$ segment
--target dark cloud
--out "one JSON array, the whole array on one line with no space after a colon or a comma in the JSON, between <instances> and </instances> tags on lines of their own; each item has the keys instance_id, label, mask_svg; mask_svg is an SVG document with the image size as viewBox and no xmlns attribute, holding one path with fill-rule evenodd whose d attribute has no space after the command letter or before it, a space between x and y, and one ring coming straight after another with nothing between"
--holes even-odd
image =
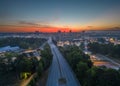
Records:
<instances>
[{"instance_id":1,"label":"dark cloud","mask_svg":"<svg viewBox=\"0 0 120 86\"><path fill-rule=\"evenodd\" d=\"M107 28L110 30L120 30L120 27L114 27L112 28Z\"/></svg>"},{"instance_id":2,"label":"dark cloud","mask_svg":"<svg viewBox=\"0 0 120 86\"><path fill-rule=\"evenodd\" d=\"M95 26L86 26L89 28L93 28Z\"/></svg>"},{"instance_id":3,"label":"dark cloud","mask_svg":"<svg viewBox=\"0 0 120 86\"><path fill-rule=\"evenodd\" d=\"M31 22L21 21L17 22L22 25L32 26L36 27L49 28L53 27L53 26L45 24L39 24Z\"/></svg>"},{"instance_id":4,"label":"dark cloud","mask_svg":"<svg viewBox=\"0 0 120 86\"><path fill-rule=\"evenodd\" d=\"M6 27L10 26L8 27L24 27L26 26L14 25L0 25L1 26Z\"/></svg>"},{"instance_id":5,"label":"dark cloud","mask_svg":"<svg viewBox=\"0 0 120 86\"><path fill-rule=\"evenodd\" d=\"M31 22L21 21L20 21L16 24L11 24L13 25L9 24L1 24L0 22L0 26L4 27L8 26L6 27L29 27L42 28L48 28L46 29L50 28L49 29L57 28L59 27L52 26L48 24L47 26L47 24L43 24L43 22L42 22L39 24Z\"/></svg>"},{"instance_id":6,"label":"dark cloud","mask_svg":"<svg viewBox=\"0 0 120 86\"><path fill-rule=\"evenodd\" d=\"M37 26L38 24L30 22L23 21L19 21L19 24L28 25L33 25Z\"/></svg>"}]
</instances>

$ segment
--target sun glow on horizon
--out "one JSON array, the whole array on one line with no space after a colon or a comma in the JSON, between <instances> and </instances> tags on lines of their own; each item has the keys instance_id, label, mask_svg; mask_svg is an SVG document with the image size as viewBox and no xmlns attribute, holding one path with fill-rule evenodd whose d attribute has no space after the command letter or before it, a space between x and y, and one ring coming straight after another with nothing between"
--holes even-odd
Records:
<instances>
[{"instance_id":1,"label":"sun glow on horizon","mask_svg":"<svg viewBox=\"0 0 120 86\"><path fill-rule=\"evenodd\" d=\"M109 27L102 26L104 27L100 26L102 27L99 26L98 27L96 26L88 26L74 27L76 28L72 27L73 28L69 27L51 27L53 26L49 27L42 27L28 26L17 26L11 25L13 26L7 25L9 26L5 25L7 26L3 25L5 26L0 26L0 32L33 32L37 31L42 32L59 32L57 31L65 32L69 32L71 30L73 32L80 32L84 30L107 30L111 28ZM115 27L118 28L119 30L119 27Z\"/></svg>"}]
</instances>

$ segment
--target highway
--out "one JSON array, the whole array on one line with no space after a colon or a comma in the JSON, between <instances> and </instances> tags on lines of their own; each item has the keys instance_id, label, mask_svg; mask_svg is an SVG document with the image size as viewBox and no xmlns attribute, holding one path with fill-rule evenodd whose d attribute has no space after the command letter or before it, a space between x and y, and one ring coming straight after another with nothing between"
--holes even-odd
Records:
<instances>
[{"instance_id":1,"label":"highway","mask_svg":"<svg viewBox=\"0 0 120 86\"><path fill-rule=\"evenodd\" d=\"M90 55L90 58L93 63L94 66L107 66L105 67L110 68L118 70L120 68L120 64L109 58L105 56L100 54L95 54L97 55Z\"/></svg>"},{"instance_id":2,"label":"highway","mask_svg":"<svg viewBox=\"0 0 120 86\"><path fill-rule=\"evenodd\" d=\"M61 54L57 47L53 44L51 40L49 40L48 43L50 45L53 56L53 60L51 66L49 70L49 73L46 86L81 86L79 82L74 74L72 70L64 58Z\"/></svg>"},{"instance_id":3,"label":"highway","mask_svg":"<svg viewBox=\"0 0 120 86\"><path fill-rule=\"evenodd\" d=\"M120 64L111 59L106 56L99 54L96 55L99 57L101 57L101 59L104 59L114 64L120 68Z\"/></svg>"},{"instance_id":4,"label":"highway","mask_svg":"<svg viewBox=\"0 0 120 86\"><path fill-rule=\"evenodd\" d=\"M90 52L90 57L91 61L92 61L94 66L105 66L105 67L114 69L118 70L120 68L120 64L111 59L106 56L100 54L96 54L96 55L91 54L93 52L88 51L87 46L88 48L88 44L86 39L85 37L84 46L84 50L85 48L84 53L87 54Z\"/></svg>"}]
</instances>

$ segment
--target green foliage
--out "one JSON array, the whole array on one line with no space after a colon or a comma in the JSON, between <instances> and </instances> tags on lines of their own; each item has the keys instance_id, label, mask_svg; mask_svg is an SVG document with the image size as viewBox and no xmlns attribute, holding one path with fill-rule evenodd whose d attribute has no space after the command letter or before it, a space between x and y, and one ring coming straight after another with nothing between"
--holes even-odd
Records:
<instances>
[{"instance_id":1,"label":"green foliage","mask_svg":"<svg viewBox=\"0 0 120 86\"><path fill-rule=\"evenodd\" d=\"M4 73L8 72L8 65L4 63L0 60L0 73Z\"/></svg>"},{"instance_id":2,"label":"green foliage","mask_svg":"<svg viewBox=\"0 0 120 86\"><path fill-rule=\"evenodd\" d=\"M53 56L51 52L51 50L48 44L43 48L45 49L41 51L42 60L44 68L45 69L47 69L49 67L52 62L52 56Z\"/></svg>"},{"instance_id":3,"label":"green foliage","mask_svg":"<svg viewBox=\"0 0 120 86\"><path fill-rule=\"evenodd\" d=\"M104 70L100 68L96 67L91 67L93 68L88 69L86 74L87 74L84 84L84 86L100 86L98 84L99 76L103 75L101 74L104 73Z\"/></svg>"},{"instance_id":4,"label":"green foliage","mask_svg":"<svg viewBox=\"0 0 120 86\"><path fill-rule=\"evenodd\" d=\"M86 86L120 86L120 82L119 84L120 80L120 73L116 70L112 69L108 69L104 68L104 69L96 67L94 67L90 69L87 71L86 83L87 82L85 85Z\"/></svg>"},{"instance_id":5,"label":"green foliage","mask_svg":"<svg viewBox=\"0 0 120 86\"><path fill-rule=\"evenodd\" d=\"M67 46L67 48L63 47L65 48L61 47L59 48L62 53L72 68L76 75L82 86L120 86L120 70L108 69L104 67L94 67L92 63L89 58L89 56L84 54L78 47L74 46ZM97 46L98 48L98 44L96 44L95 42L95 46L92 47L94 47ZM96 50L96 52L98 51L100 50ZM111 43L109 46L112 45ZM98 49L100 49L99 47Z\"/></svg>"},{"instance_id":6,"label":"green foliage","mask_svg":"<svg viewBox=\"0 0 120 86\"><path fill-rule=\"evenodd\" d=\"M31 68L32 73L36 72L38 68L39 62L36 57L32 57L30 60L32 63L32 70Z\"/></svg>"},{"instance_id":7,"label":"green foliage","mask_svg":"<svg viewBox=\"0 0 120 86\"><path fill-rule=\"evenodd\" d=\"M40 38L15 38L9 37L11 38L0 38L0 47L11 45L9 46L20 46L18 47L26 49L29 48L37 48L43 43L47 40L46 39Z\"/></svg>"},{"instance_id":8,"label":"green foliage","mask_svg":"<svg viewBox=\"0 0 120 86\"><path fill-rule=\"evenodd\" d=\"M41 75L43 71L43 64L41 60L38 65L37 73L39 77L40 75L41 77Z\"/></svg>"},{"instance_id":9,"label":"green foliage","mask_svg":"<svg viewBox=\"0 0 120 86\"><path fill-rule=\"evenodd\" d=\"M108 44L100 44L96 42L92 43L90 43L88 44L89 48L89 50L95 53L101 53L102 54L111 56L116 58L120 58L120 45L114 45L110 43Z\"/></svg>"},{"instance_id":10,"label":"green foliage","mask_svg":"<svg viewBox=\"0 0 120 86\"><path fill-rule=\"evenodd\" d=\"M18 55L18 53L6 52L5 55L5 57L9 58L12 57L17 57Z\"/></svg>"},{"instance_id":11,"label":"green foliage","mask_svg":"<svg viewBox=\"0 0 120 86\"><path fill-rule=\"evenodd\" d=\"M29 58L28 58L23 55L19 55L19 56L16 60L14 64L15 64L15 69L17 72L17 73L21 74L19 73L27 72L31 72L32 73L37 72L40 77L41 75L43 71L43 70L47 69L50 65L52 61L52 54L49 46L47 45L46 45L44 50L42 51L41 52L42 59L41 57L40 61L38 61L35 57Z\"/></svg>"},{"instance_id":12,"label":"green foliage","mask_svg":"<svg viewBox=\"0 0 120 86\"><path fill-rule=\"evenodd\" d=\"M16 70L19 72L17 73L27 72L31 72L33 66L31 61L29 61L31 60L25 57L21 57L17 59L15 64Z\"/></svg>"},{"instance_id":13,"label":"green foliage","mask_svg":"<svg viewBox=\"0 0 120 86\"><path fill-rule=\"evenodd\" d=\"M52 61L52 55L49 45L46 45L44 50L43 50L41 54L42 54L43 58L42 56L39 62L34 56L29 58L26 56L22 54L20 55L16 54L18 53L9 52L5 53L5 57L4 58L0 58L0 86L3 86L9 85L13 86L13 83L15 83L20 80L20 74L25 73L23 72L27 72L31 74L35 73L35 72L39 74L30 82L29 86L35 86L36 82L40 77L43 71L49 67ZM12 46L16 46L16 45L21 47L24 48L29 48L30 45L30 48L38 48L42 43L46 41L45 39L33 38L2 38L4 39L0 39L0 44L1 48L3 46L9 45ZM14 61L12 61L12 57L16 57L16 60ZM5 59L7 58L9 60L6 62L3 60ZM1 84L2 82L2 85Z\"/></svg>"},{"instance_id":14,"label":"green foliage","mask_svg":"<svg viewBox=\"0 0 120 86\"><path fill-rule=\"evenodd\" d=\"M87 73L86 73L89 68L87 64L83 62L79 62L77 65L77 69L76 74L78 78L82 85L84 83L85 79Z\"/></svg>"},{"instance_id":15,"label":"green foliage","mask_svg":"<svg viewBox=\"0 0 120 86\"><path fill-rule=\"evenodd\" d=\"M42 57L38 63L37 66L36 70L37 68L36 73L37 71L37 76L34 77L28 85L29 86L36 86L36 83L38 79L39 79L43 72L44 71L49 68L50 64L51 66L52 59L52 55L51 50L48 44L46 46L45 44L44 50L41 51L41 55ZM31 61L35 62L35 58L34 60ZM34 65L36 65L35 63Z\"/></svg>"},{"instance_id":16,"label":"green foliage","mask_svg":"<svg viewBox=\"0 0 120 86\"><path fill-rule=\"evenodd\" d=\"M10 71L13 70L14 67L13 64L14 66L12 58L16 56L18 56L18 54L16 53L8 52L4 54L4 57L1 57L0 60L0 72L1 72L5 73Z\"/></svg>"},{"instance_id":17,"label":"green foliage","mask_svg":"<svg viewBox=\"0 0 120 86\"><path fill-rule=\"evenodd\" d=\"M97 83L101 86L120 86L120 82L119 84L120 80L120 75L118 71L112 69L108 69L100 76L99 77L99 83Z\"/></svg>"},{"instance_id":18,"label":"green foliage","mask_svg":"<svg viewBox=\"0 0 120 86\"><path fill-rule=\"evenodd\" d=\"M63 54L66 59L71 66L74 71L76 71L77 65L80 61L82 61L86 63L87 63L88 67L91 67L92 66L92 62L88 59L90 59L90 57L82 52L79 48L80 47L74 46L66 46L68 47L63 47L65 48L61 47L59 48L60 50Z\"/></svg>"}]
</instances>

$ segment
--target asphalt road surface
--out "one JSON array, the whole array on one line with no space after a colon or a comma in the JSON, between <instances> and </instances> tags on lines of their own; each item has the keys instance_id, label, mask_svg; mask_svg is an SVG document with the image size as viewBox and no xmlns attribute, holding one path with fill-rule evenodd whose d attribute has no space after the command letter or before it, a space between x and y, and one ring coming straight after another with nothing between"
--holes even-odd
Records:
<instances>
[{"instance_id":1,"label":"asphalt road surface","mask_svg":"<svg viewBox=\"0 0 120 86\"><path fill-rule=\"evenodd\" d=\"M96 55L90 55L91 61L93 62L94 66L105 66L105 67L114 69L118 70L120 68L120 64L109 58L103 55L99 54L94 54Z\"/></svg>"},{"instance_id":2,"label":"asphalt road surface","mask_svg":"<svg viewBox=\"0 0 120 86\"><path fill-rule=\"evenodd\" d=\"M48 42L51 48L53 56L53 59L52 64L50 68L47 82L46 86L81 86L77 79L72 70L64 58L61 54L57 47L53 44L51 40L48 41Z\"/></svg>"}]
</instances>

